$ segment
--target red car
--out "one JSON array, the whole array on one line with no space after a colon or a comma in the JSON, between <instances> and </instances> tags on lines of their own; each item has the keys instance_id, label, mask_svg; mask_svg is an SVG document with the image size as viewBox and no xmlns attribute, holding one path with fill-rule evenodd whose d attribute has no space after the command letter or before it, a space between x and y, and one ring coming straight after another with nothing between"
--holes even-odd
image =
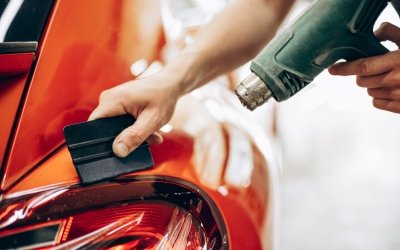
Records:
<instances>
[{"instance_id":1,"label":"red car","mask_svg":"<svg viewBox=\"0 0 400 250\"><path fill-rule=\"evenodd\" d=\"M196 8L192 0L170 1L141 0L0 0L0 108L1 112L0 143L1 181L0 218L0 249L221 249L271 249L275 243L276 169L263 130L254 122L250 128L248 121L252 119L242 107L230 89L232 82L229 77L223 78L225 84L214 82L182 98L170 123L163 128L164 143L150 147L156 165L152 169L121 176L112 180L89 186L81 186L62 133L63 126L85 121L97 105L100 93L108 88L150 73L156 66L161 67L172 47L187 41L193 29L185 26L186 33L179 33L171 43L167 16L179 21L176 12Z\"/></svg>"}]
</instances>

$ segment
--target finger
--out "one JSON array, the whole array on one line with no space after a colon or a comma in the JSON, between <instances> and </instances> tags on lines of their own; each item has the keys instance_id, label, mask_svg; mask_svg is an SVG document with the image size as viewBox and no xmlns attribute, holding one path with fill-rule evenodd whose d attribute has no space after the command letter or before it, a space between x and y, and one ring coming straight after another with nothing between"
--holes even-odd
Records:
<instances>
[{"instance_id":1,"label":"finger","mask_svg":"<svg viewBox=\"0 0 400 250\"><path fill-rule=\"evenodd\" d=\"M374 88L387 87L388 83L387 85L386 80L387 74L378 74L380 75L366 76L357 76L356 81L357 85L364 88Z\"/></svg>"},{"instance_id":2,"label":"finger","mask_svg":"<svg viewBox=\"0 0 400 250\"><path fill-rule=\"evenodd\" d=\"M379 88L378 88L371 88L373 89L368 89L368 94L372 97L378 99L392 100L396 101L400 101L400 89Z\"/></svg>"},{"instance_id":3,"label":"finger","mask_svg":"<svg viewBox=\"0 0 400 250\"><path fill-rule=\"evenodd\" d=\"M115 95L115 90L110 89L112 90L106 90L101 93L99 99L99 105L95 108L97 109L93 110L88 119L89 121L101 118L110 117L121 115L123 115L127 113L124 108L124 106L119 102L115 100L121 100L121 96L119 96L119 97Z\"/></svg>"},{"instance_id":4,"label":"finger","mask_svg":"<svg viewBox=\"0 0 400 250\"><path fill-rule=\"evenodd\" d=\"M384 110L385 110L396 113L400 113L400 103L399 101L395 101L382 99L373 99L373 106L379 109Z\"/></svg>"},{"instance_id":5,"label":"finger","mask_svg":"<svg viewBox=\"0 0 400 250\"><path fill-rule=\"evenodd\" d=\"M136 149L139 145L143 143L144 140L157 130L155 118L154 120L152 116L143 112L137 119L137 121L131 126L122 131L113 142L113 150L115 154L119 157L125 157L131 152Z\"/></svg>"},{"instance_id":6,"label":"finger","mask_svg":"<svg viewBox=\"0 0 400 250\"><path fill-rule=\"evenodd\" d=\"M122 105L118 105L116 102L112 102L110 103L101 103L90 115L88 119L88 121L94 120L102 118L118 116L119 115L123 115L127 113L124 109Z\"/></svg>"},{"instance_id":7,"label":"finger","mask_svg":"<svg viewBox=\"0 0 400 250\"><path fill-rule=\"evenodd\" d=\"M88 119L88 121L96 120L97 119L106 117L104 116L104 112L101 107L97 107L90 115Z\"/></svg>"},{"instance_id":8,"label":"finger","mask_svg":"<svg viewBox=\"0 0 400 250\"><path fill-rule=\"evenodd\" d=\"M393 42L398 46L400 46L400 28L390 23L386 22L385 22L375 31L375 35L378 40L383 41L389 41Z\"/></svg>"},{"instance_id":9,"label":"finger","mask_svg":"<svg viewBox=\"0 0 400 250\"><path fill-rule=\"evenodd\" d=\"M376 99L384 99L389 100L390 90L386 88L369 88L367 91L370 96Z\"/></svg>"},{"instance_id":10,"label":"finger","mask_svg":"<svg viewBox=\"0 0 400 250\"><path fill-rule=\"evenodd\" d=\"M159 134L156 132L155 132L149 136L146 140L150 145L154 145L161 144L163 141L163 137Z\"/></svg>"},{"instance_id":11,"label":"finger","mask_svg":"<svg viewBox=\"0 0 400 250\"><path fill-rule=\"evenodd\" d=\"M339 63L333 65L328 69L330 74L334 75L338 75L345 76L352 75L367 76L385 73L393 69L394 64L393 63L392 53L388 53L384 55L367 58L356 60L351 62L347 62Z\"/></svg>"}]
</instances>

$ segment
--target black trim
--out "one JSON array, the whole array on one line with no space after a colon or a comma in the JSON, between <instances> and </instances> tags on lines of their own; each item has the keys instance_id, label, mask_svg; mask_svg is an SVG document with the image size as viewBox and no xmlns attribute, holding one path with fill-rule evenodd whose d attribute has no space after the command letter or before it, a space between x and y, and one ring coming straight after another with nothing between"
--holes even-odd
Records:
<instances>
[{"instance_id":1,"label":"black trim","mask_svg":"<svg viewBox=\"0 0 400 250\"><path fill-rule=\"evenodd\" d=\"M0 54L8 54L17 53L32 52L36 52L38 46L38 42L0 42Z\"/></svg>"},{"instance_id":2,"label":"black trim","mask_svg":"<svg viewBox=\"0 0 400 250\"><path fill-rule=\"evenodd\" d=\"M3 249L28 248L41 247L50 246L54 244L61 225L62 224L58 223L57 224L31 229L4 236L0 236L0 244Z\"/></svg>"},{"instance_id":3,"label":"black trim","mask_svg":"<svg viewBox=\"0 0 400 250\"><path fill-rule=\"evenodd\" d=\"M54 0L24 0L18 10L9 26L4 38L4 42L31 41L39 41L41 37L46 24L48 16L52 8ZM3 9L0 14L2 15L4 14Z\"/></svg>"}]
</instances>

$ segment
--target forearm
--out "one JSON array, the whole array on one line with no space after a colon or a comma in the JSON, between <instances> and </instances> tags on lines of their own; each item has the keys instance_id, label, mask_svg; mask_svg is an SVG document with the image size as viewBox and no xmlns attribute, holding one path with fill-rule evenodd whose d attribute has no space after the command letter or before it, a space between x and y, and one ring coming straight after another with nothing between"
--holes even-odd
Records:
<instances>
[{"instance_id":1,"label":"forearm","mask_svg":"<svg viewBox=\"0 0 400 250\"><path fill-rule=\"evenodd\" d=\"M207 25L201 30L195 38L195 42L184 49L182 53L166 67L165 74L177 74L181 79L178 87L182 95L206 83L219 75L230 71L250 60L273 38L280 24L292 6L294 0L237 0L232 2Z\"/></svg>"},{"instance_id":2,"label":"forearm","mask_svg":"<svg viewBox=\"0 0 400 250\"><path fill-rule=\"evenodd\" d=\"M178 97L204 84L219 75L229 71L251 59L274 35L277 29L289 10L294 0L235 0L208 25L198 33L194 43L186 48L176 59L171 62L160 72L150 77L146 77L125 83L103 92L100 97L99 105L92 113L89 118L91 120L120 115L128 113L136 118L136 123L122 131L113 142L113 152L120 157L124 157L134 150L147 138L149 143L162 143L162 137L154 132L166 124L172 118Z\"/></svg>"}]
</instances>

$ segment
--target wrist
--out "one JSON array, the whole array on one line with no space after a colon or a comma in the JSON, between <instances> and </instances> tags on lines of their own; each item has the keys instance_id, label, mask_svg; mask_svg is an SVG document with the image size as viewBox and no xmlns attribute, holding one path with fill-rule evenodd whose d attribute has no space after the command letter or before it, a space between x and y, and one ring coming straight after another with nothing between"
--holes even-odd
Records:
<instances>
[{"instance_id":1,"label":"wrist","mask_svg":"<svg viewBox=\"0 0 400 250\"><path fill-rule=\"evenodd\" d=\"M184 95L188 93L198 87L200 87L201 77L201 69L198 65L198 59L195 52L182 52L179 56L165 66L163 70L160 73L161 76L171 80L168 80L178 92L180 96Z\"/></svg>"}]
</instances>

